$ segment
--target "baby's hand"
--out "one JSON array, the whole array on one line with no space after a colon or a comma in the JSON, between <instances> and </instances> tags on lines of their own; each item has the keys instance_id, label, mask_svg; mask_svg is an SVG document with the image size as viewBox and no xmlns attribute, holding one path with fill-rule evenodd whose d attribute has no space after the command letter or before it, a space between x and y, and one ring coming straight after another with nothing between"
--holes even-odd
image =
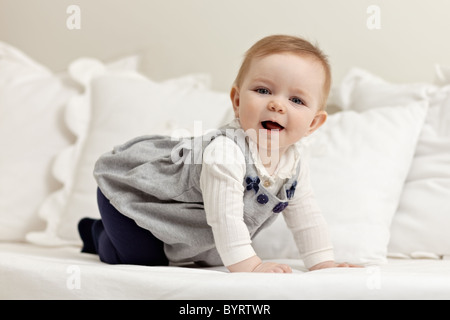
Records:
<instances>
[{"instance_id":1,"label":"baby's hand","mask_svg":"<svg viewBox=\"0 0 450 320\"><path fill-rule=\"evenodd\" d=\"M327 268L346 267L353 267L362 268L363 266L347 263L337 263L333 261L326 261L315 265L309 269L310 271L322 269Z\"/></svg>"},{"instance_id":2,"label":"baby's hand","mask_svg":"<svg viewBox=\"0 0 450 320\"><path fill-rule=\"evenodd\" d=\"M271 262L265 262L263 263L261 259L257 255L227 267L231 272L254 272L277 273L292 273L292 269L288 265Z\"/></svg>"},{"instance_id":3,"label":"baby's hand","mask_svg":"<svg viewBox=\"0 0 450 320\"><path fill-rule=\"evenodd\" d=\"M266 263L262 263L255 268L252 272L276 273L292 273L292 271L291 267L285 264L280 264L272 262L264 262Z\"/></svg>"}]
</instances>

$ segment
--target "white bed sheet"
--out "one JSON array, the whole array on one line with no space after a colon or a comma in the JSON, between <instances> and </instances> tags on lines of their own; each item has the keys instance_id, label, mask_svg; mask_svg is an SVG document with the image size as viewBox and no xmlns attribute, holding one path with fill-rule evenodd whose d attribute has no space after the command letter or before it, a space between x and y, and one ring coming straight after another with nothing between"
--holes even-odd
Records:
<instances>
[{"instance_id":1,"label":"white bed sheet","mask_svg":"<svg viewBox=\"0 0 450 320\"><path fill-rule=\"evenodd\" d=\"M80 253L77 247L64 247L52 248L16 243L0 243L0 299L120 299L205 300L279 300L308 299L450 299L450 260L413 259L389 259L387 264L379 266L370 266L362 269L348 268L327 269L311 272L306 271L301 261L293 260L279 260L289 264L295 269L293 274L228 273L224 267L210 268L176 267L150 267L126 265L108 265L100 262L96 255Z\"/></svg>"}]
</instances>

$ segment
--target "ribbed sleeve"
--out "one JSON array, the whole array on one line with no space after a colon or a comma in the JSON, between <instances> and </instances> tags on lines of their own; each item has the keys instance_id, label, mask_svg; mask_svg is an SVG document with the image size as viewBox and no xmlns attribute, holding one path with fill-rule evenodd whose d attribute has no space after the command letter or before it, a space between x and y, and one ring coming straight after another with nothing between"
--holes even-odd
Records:
<instances>
[{"instance_id":1,"label":"ribbed sleeve","mask_svg":"<svg viewBox=\"0 0 450 320\"><path fill-rule=\"evenodd\" d=\"M297 246L301 256L304 261L306 267L309 268L321 262L334 260L334 255L331 241L328 230L327 224L316 201L313 190L310 183L309 170L307 163L303 162L299 178L299 182L295 196L286 209L283 214L287 225L292 232Z\"/></svg>"},{"instance_id":2,"label":"ribbed sleeve","mask_svg":"<svg viewBox=\"0 0 450 320\"><path fill-rule=\"evenodd\" d=\"M237 145L231 139L224 137L218 137L206 147L203 156L203 164L200 179L200 186L202 191L207 221L212 229L216 246L220 256L225 266L228 266L254 256L255 252L251 245L251 239L246 225L243 219L243 210L244 206L243 199L244 188L242 182L244 178L246 167L244 155Z\"/></svg>"}]
</instances>

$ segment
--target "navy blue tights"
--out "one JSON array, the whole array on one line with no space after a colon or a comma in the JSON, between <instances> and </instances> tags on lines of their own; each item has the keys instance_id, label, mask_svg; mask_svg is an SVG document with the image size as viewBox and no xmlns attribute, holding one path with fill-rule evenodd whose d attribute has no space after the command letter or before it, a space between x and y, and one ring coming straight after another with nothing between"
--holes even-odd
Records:
<instances>
[{"instance_id":1,"label":"navy blue tights","mask_svg":"<svg viewBox=\"0 0 450 320\"><path fill-rule=\"evenodd\" d=\"M115 209L98 188L97 195L98 206L102 220L88 218L84 218L79 222L78 228L83 244L82 252L97 253L102 261L109 264L127 264L157 266L168 266L168 260L164 253L163 243L158 239L149 231L140 227L131 219L125 216Z\"/></svg>"}]
</instances>

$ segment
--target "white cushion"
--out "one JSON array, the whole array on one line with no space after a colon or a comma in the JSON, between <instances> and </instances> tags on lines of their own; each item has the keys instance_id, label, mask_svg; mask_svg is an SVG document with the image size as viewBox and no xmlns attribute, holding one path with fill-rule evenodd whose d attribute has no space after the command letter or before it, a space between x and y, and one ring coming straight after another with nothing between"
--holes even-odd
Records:
<instances>
[{"instance_id":1,"label":"white cushion","mask_svg":"<svg viewBox=\"0 0 450 320\"><path fill-rule=\"evenodd\" d=\"M53 158L65 147L74 142L74 138L63 124L65 106L72 97L78 94L75 89L63 84L60 77L28 57L19 50L5 43L0 43L0 146L2 154L0 160L0 241L24 241L27 233L33 230L42 230L45 226L42 220L38 218L38 207L46 197L60 186L51 173Z\"/></svg>"},{"instance_id":2,"label":"white cushion","mask_svg":"<svg viewBox=\"0 0 450 320\"><path fill-rule=\"evenodd\" d=\"M425 100L429 101L429 108L424 125L419 137L416 152L412 162L412 166L405 183L399 206L392 223L391 238L389 245L389 255L396 256L418 257L448 255L450 251L450 238L447 233L450 222L449 206L450 192L450 120L449 84L450 74L448 67L436 65L436 74L437 82L441 87L428 84L394 84L386 81L361 69L354 69L349 72L340 86L335 88L333 102L340 105L342 109L358 111L372 109L398 101L411 102Z\"/></svg>"},{"instance_id":3,"label":"white cushion","mask_svg":"<svg viewBox=\"0 0 450 320\"><path fill-rule=\"evenodd\" d=\"M449 234L450 218L450 114L450 86L437 90L430 100L429 112L419 139L417 148L410 172L406 181L400 203L392 224L389 251L393 254L404 254L410 257L417 256L441 256L450 254L450 238Z\"/></svg>"},{"instance_id":4,"label":"white cushion","mask_svg":"<svg viewBox=\"0 0 450 320\"><path fill-rule=\"evenodd\" d=\"M69 151L73 149L76 138L79 134L87 129L90 119L90 109L77 108L76 101L82 101L85 95L78 93L70 95L60 106L60 110L48 110L47 116L57 117L58 121L53 124L59 130L63 130L70 133L71 140L54 148L47 169L47 173L50 178L56 185L39 200L33 214L34 219L38 219L41 225L40 229L34 228L26 230L23 235L23 240L33 242L45 230L53 227L48 222L59 216L59 213L54 210L47 211L49 203L59 202L63 202L62 198L54 195L59 194L61 186L71 174L76 160ZM117 72L125 70L136 70L138 66L139 60L139 56L129 56L107 64L91 58L79 58L72 62L68 67L67 74L64 74L64 83L69 83L73 86L82 90L83 76L88 73L92 75L102 73L106 70L110 72ZM37 146L42 141L54 138L56 132L50 132L42 130L33 130L33 137L40 138L39 142L32 139L29 140ZM53 128L46 123L41 123L46 117L35 117L35 121L46 128ZM45 86L35 89L42 93L49 91L49 85L45 83ZM39 135L41 131L45 134L45 139ZM34 163L30 166L30 170L35 170ZM34 188L31 187L26 189L35 192ZM56 92L51 92L52 95L58 96ZM42 156L42 149L37 155Z\"/></svg>"},{"instance_id":5,"label":"white cushion","mask_svg":"<svg viewBox=\"0 0 450 320\"><path fill-rule=\"evenodd\" d=\"M339 85L332 88L328 104L335 106L343 110L363 111L384 106L403 106L413 102L427 100L430 93L434 90L434 86L424 83L418 83L406 84L404 83L392 84L377 76L365 70L358 68L352 68L344 77L342 81Z\"/></svg>"},{"instance_id":6,"label":"white cushion","mask_svg":"<svg viewBox=\"0 0 450 320\"><path fill-rule=\"evenodd\" d=\"M306 151L310 154L309 164L311 171L311 182L319 204L329 225L337 261L359 263L364 264L385 262L392 218L396 210L406 176L410 167L418 136L423 124L427 109L426 102L418 102L404 106L380 108L359 113L352 111L344 111L330 116L325 125L303 142ZM254 242L255 249L262 258L267 259L283 256L293 258L298 256L291 236L282 219L278 219L268 230L263 230L256 238Z\"/></svg>"},{"instance_id":7,"label":"white cushion","mask_svg":"<svg viewBox=\"0 0 450 320\"><path fill-rule=\"evenodd\" d=\"M99 216L96 200L96 184L92 174L95 162L101 154L135 136L147 134L172 134L178 136L201 134L206 130L216 128L224 123L232 104L227 94L208 90L208 77L204 75L190 75L157 83L137 73L106 72L102 75L97 73L90 81L86 81L86 95L81 99L74 101L71 108L83 113L89 110L91 116L87 130L79 133L77 143L58 159L60 163L73 163L70 175L65 177L64 187L48 198L42 208L41 215L47 220L47 228L45 232L29 234L28 239L33 242L46 245L67 244L81 244L77 229L78 220L86 216L95 218Z\"/></svg>"}]
</instances>

